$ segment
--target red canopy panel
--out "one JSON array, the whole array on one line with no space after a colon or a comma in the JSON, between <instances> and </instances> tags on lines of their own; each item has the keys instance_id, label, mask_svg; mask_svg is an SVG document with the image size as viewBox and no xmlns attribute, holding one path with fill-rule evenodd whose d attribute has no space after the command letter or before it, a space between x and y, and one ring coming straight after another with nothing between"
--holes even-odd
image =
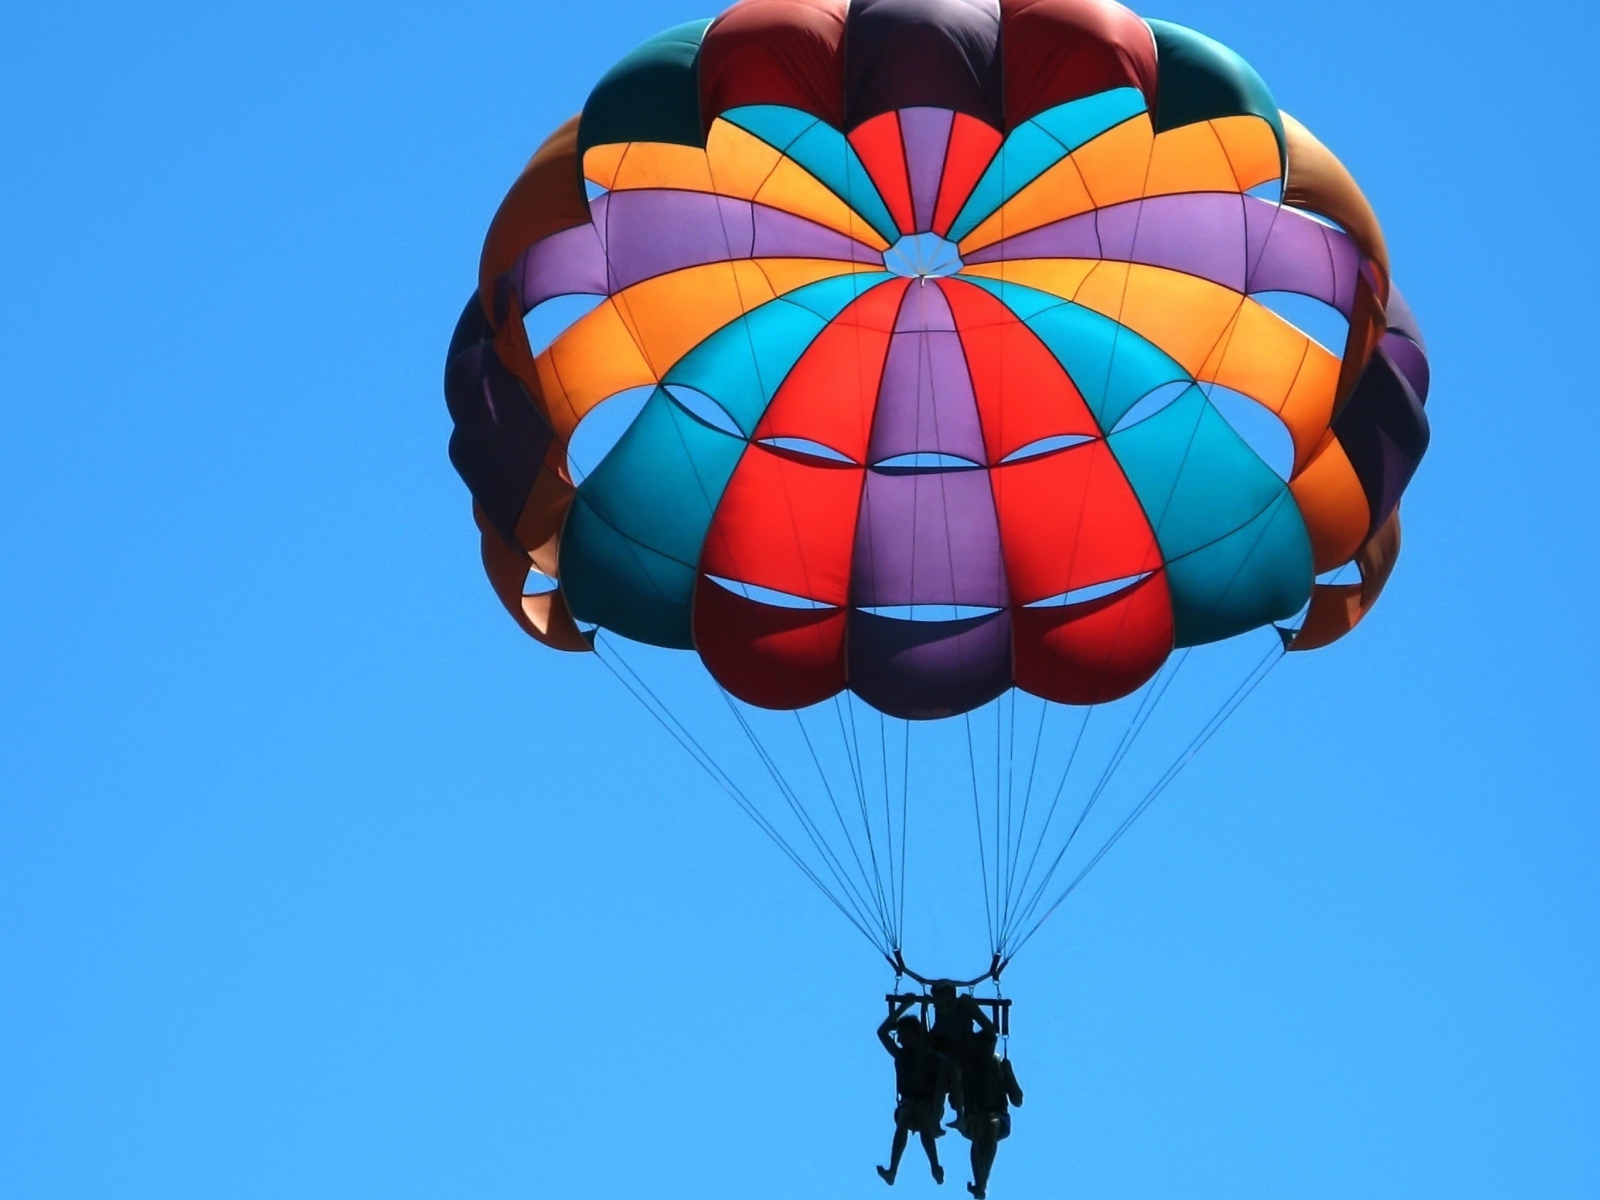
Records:
<instances>
[{"instance_id":1,"label":"red canopy panel","mask_svg":"<svg viewBox=\"0 0 1600 1200\"><path fill-rule=\"evenodd\" d=\"M761 104L782 105L810 113L838 128L844 124L844 68L843 45L847 0L742 0L724 12L707 31L700 50L699 71L702 122L707 131L717 115L740 106Z\"/></svg>"},{"instance_id":2,"label":"red canopy panel","mask_svg":"<svg viewBox=\"0 0 1600 1200\"><path fill-rule=\"evenodd\" d=\"M1163 560L1148 518L1106 442L1098 440L1035 458L995 467L990 472L998 513L1010 597L1013 603L1023 605L1161 568Z\"/></svg>"},{"instance_id":3,"label":"red canopy panel","mask_svg":"<svg viewBox=\"0 0 1600 1200\"><path fill-rule=\"evenodd\" d=\"M875 117L856 128L849 136L849 140L878 190L902 234L912 232L915 227L910 181L898 114L892 111Z\"/></svg>"},{"instance_id":4,"label":"red canopy panel","mask_svg":"<svg viewBox=\"0 0 1600 1200\"><path fill-rule=\"evenodd\" d=\"M853 544L865 469L794 455L757 444L745 451L721 499L704 544L700 569L705 573L834 606L844 606L849 596Z\"/></svg>"},{"instance_id":5,"label":"red canopy panel","mask_svg":"<svg viewBox=\"0 0 1600 1200\"><path fill-rule=\"evenodd\" d=\"M1156 103L1157 68L1154 38L1145 23L1130 10L1110 0L1000 0L1005 73L1005 121L1007 130L1056 105L1117 87L1130 86L1141 90L1152 113Z\"/></svg>"},{"instance_id":6,"label":"red canopy panel","mask_svg":"<svg viewBox=\"0 0 1600 1200\"><path fill-rule=\"evenodd\" d=\"M796 438L821 444L858 463L865 462L879 386L899 308L910 281L895 280L871 288L851 304L820 333L784 379L755 432L755 439Z\"/></svg>"},{"instance_id":7,"label":"red canopy panel","mask_svg":"<svg viewBox=\"0 0 1600 1200\"><path fill-rule=\"evenodd\" d=\"M1161 570L1122 591L1080 605L1012 609L1015 684L1030 693L1057 703L1081 705L1107 702L1129 694L1154 675L1173 648L1173 617L1165 575Z\"/></svg>"},{"instance_id":8,"label":"red canopy panel","mask_svg":"<svg viewBox=\"0 0 1600 1200\"><path fill-rule=\"evenodd\" d=\"M958 112L954 117L950 138L946 151L939 193L931 228L942 236L946 233L1002 143L1002 135L986 123Z\"/></svg>"},{"instance_id":9,"label":"red canopy panel","mask_svg":"<svg viewBox=\"0 0 1600 1200\"><path fill-rule=\"evenodd\" d=\"M990 463L996 463L1023 447L1049 437L1061 435L1100 436L1100 430L1075 384L1037 335L992 294L970 284L948 279L937 282L951 307L972 381Z\"/></svg>"},{"instance_id":10,"label":"red canopy panel","mask_svg":"<svg viewBox=\"0 0 1600 1200\"><path fill-rule=\"evenodd\" d=\"M754 602L702 576L697 581L693 613L694 640L702 661L718 683L738 699L759 707L782 710L797 709L823 700L843 689L846 683L846 612L842 609L792 609Z\"/></svg>"}]
</instances>

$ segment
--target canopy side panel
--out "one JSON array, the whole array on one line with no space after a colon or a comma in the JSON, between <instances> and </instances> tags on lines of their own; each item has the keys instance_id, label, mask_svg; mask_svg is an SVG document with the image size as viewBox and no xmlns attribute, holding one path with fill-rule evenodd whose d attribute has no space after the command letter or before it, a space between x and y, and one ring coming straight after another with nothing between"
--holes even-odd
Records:
<instances>
[{"instance_id":1,"label":"canopy side panel","mask_svg":"<svg viewBox=\"0 0 1600 1200\"><path fill-rule=\"evenodd\" d=\"M583 189L577 149L579 118L574 116L552 133L538 149L504 198L491 222L480 257L479 276L480 297L486 304L494 298L494 279L510 270L531 245L560 231L590 223L590 213Z\"/></svg>"},{"instance_id":2,"label":"canopy side panel","mask_svg":"<svg viewBox=\"0 0 1600 1200\"><path fill-rule=\"evenodd\" d=\"M851 0L845 40L846 78L845 127L847 131L881 113L909 107L936 107L970 115L999 129L1002 121L1000 43L1000 12L998 0Z\"/></svg>"},{"instance_id":3,"label":"canopy side panel","mask_svg":"<svg viewBox=\"0 0 1600 1200\"><path fill-rule=\"evenodd\" d=\"M1193 30L1166 21L1150 20L1148 24L1155 41L1159 76L1154 122L1156 133L1218 118L1251 115L1259 117L1273 127L1282 159L1286 133L1276 104L1264 80L1242 57L1224 45Z\"/></svg>"},{"instance_id":4,"label":"canopy side panel","mask_svg":"<svg viewBox=\"0 0 1600 1200\"><path fill-rule=\"evenodd\" d=\"M599 80L584 106L576 144L580 159L590 147L614 143L652 142L704 147L706 130L701 120L698 69L700 45L712 21L700 20L682 24L652 37L622 59Z\"/></svg>"},{"instance_id":5,"label":"canopy side panel","mask_svg":"<svg viewBox=\"0 0 1600 1200\"><path fill-rule=\"evenodd\" d=\"M1007 130L1058 104L1121 87L1138 88L1153 109L1156 96L1157 64L1156 45L1150 28L1130 10L1108 0L1000 0L1005 78L1005 121Z\"/></svg>"},{"instance_id":6,"label":"canopy side panel","mask_svg":"<svg viewBox=\"0 0 1600 1200\"><path fill-rule=\"evenodd\" d=\"M452 341L445 374L445 400L454 424L449 443L449 457L488 522L506 544L516 545L516 524L553 439L553 431L524 385L503 365L493 343L493 329L475 295L465 306Z\"/></svg>"},{"instance_id":7,"label":"canopy side panel","mask_svg":"<svg viewBox=\"0 0 1600 1200\"><path fill-rule=\"evenodd\" d=\"M1400 498L1426 451L1430 439L1429 425L1420 399L1386 352L1380 348L1369 362L1348 402L1333 421L1333 429L1361 482L1370 510L1370 531L1375 534L1398 505Z\"/></svg>"},{"instance_id":8,"label":"canopy side panel","mask_svg":"<svg viewBox=\"0 0 1600 1200\"><path fill-rule=\"evenodd\" d=\"M733 592L703 575L697 585L694 612L695 645L706 667L721 686L737 698L759 707L784 710L799 708L822 701L842 690L846 684L845 649L846 615L843 609L794 609L760 603Z\"/></svg>"},{"instance_id":9,"label":"canopy side panel","mask_svg":"<svg viewBox=\"0 0 1600 1200\"><path fill-rule=\"evenodd\" d=\"M843 46L847 0L740 0L713 22L702 43L699 67L700 109L706 128L718 114L745 105L780 105L814 115L838 129L844 120L844 63Z\"/></svg>"},{"instance_id":10,"label":"canopy side panel","mask_svg":"<svg viewBox=\"0 0 1600 1200\"><path fill-rule=\"evenodd\" d=\"M1310 539L1284 482L1254 454L1197 387L1191 387L1182 398L1145 420L1112 434L1108 440L1156 533L1166 563L1174 610L1175 644L1184 646L1216 641L1293 615L1305 604L1314 580Z\"/></svg>"},{"instance_id":11,"label":"canopy side panel","mask_svg":"<svg viewBox=\"0 0 1600 1200\"><path fill-rule=\"evenodd\" d=\"M533 595L523 594L529 566L529 557L505 542L484 517L480 509L474 506L474 517L481 535L480 549L484 568L498 599L524 632L543 644L557 650L582 652L591 650L592 646L575 624L559 589Z\"/></svg>"},{"instance_id":12,"label":"canopy side panel","mask_svg":"<svg viewBox=\"0 0 1600 1200\"><path fill-rule=\"evenodd\" d=\"M1374 605L1393 571L1401 545L1400 520L1396 509L1375 535L1365 543L1354 558L1363 579L1360 584L1319 584L1314 588L1304 623L1297 632L1285 634L1286 648L1291 651L1305 651L1321 648L1341 638L1358 624Z\"/></svg>"},{"instance_id":13,"label":"canopy side panel","mask_svg":"<svg viewBox=\"0 0 1600 1200\"><path fill-rule=\"evenodd\" d=\"M691 612L696 567L711 517L747 443L697 421L658 387L628 430L579 488L563 532L560 559L562 586L575 616L636 640L680 649L692 649Z\"/></svg>"}]
</instances>

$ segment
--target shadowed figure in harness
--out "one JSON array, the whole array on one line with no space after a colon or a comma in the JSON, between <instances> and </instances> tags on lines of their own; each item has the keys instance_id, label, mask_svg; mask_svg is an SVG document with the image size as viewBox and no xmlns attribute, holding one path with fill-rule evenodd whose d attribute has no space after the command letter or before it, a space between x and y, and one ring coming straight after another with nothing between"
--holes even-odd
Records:
<instances>
[{"instance_id":1,"label":"shadowed figure in harness","mask_svg":"<svg viewBox=\"0 0 1600 1200\"><path fill-rule=\"evenodd\" d=\"M933 1029L928 1030L928 1037L933 1038L933 1048L959 1062L973 1042L974 1026L978 1026L977 1032L994 1033L995 1024L970 995L960 995L948 979L939 979L929 991L933 1001Z\"/></svg>"},{"instance_id":2,"label":"shadowed figure in harness","mask_svg":"<svg viewBox=\"0 0 1600 1200\"><path fill-rule=\"evenodd\" d=\"M930 989L934 1017L929 1039L934 1049L950 1058L964 1078L969 1062L976 1061L976 1038L997 1032L994 1023L971 995L959 995L953 982L942 980L932 984ZM963 1114L963 1101L957 1096L951 1096L958 1127Z\"/></svg>"},{"instance_id":3,"label":"shadowed figure in harness","mask_svg":"<svg viewBox=\"0 0 1600 1200\"><path fill-rule=\"evenodd\" d=\"M1009 1136L1011 1127L1009 1105L1022 1106L1023 1095L1009 1060L995 1055L997 1039L992 1028L973 1035L968 1056L961 1062L965 1108L963 1114L953 1125L971 1141L972 1182L966 1188L978 1200L985 1200L988 1179L997 1153L999 1141Z\"/></svg>"},{"instance_id":4,"label":"shadowed figure in harness","mask_svg":"<svg viewBox=\"0 0 1600 1200\"><path fill-rule=\"evenodd\" d=\"M913 1001L905 1000L877 1029L879 1040L894 1059L898 1102L894 1113L895 1127L889 1166L876 1169L886 1183L893 1185L911 1131L918 1133L936 1183L943 1183L945 1173L938 1160L936 1139L944 1134L942 1126L946 1096L953 1094L958 1112L960 1091L959 1072L953 1059L934 1049L920 1019L906 1014Z\"/></svg>"}]
</instances>

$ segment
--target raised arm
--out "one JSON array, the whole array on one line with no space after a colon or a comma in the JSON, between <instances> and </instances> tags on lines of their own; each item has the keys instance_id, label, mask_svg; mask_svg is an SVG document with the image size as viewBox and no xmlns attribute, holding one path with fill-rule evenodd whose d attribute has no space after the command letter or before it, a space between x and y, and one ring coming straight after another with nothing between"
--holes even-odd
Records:
<instances>
[{"instance_id":1,"label":"raised arm","mask_svg":"<svg viewBox=\"0 0 1600 1200\"><path fill-rule=\"evenodd\" d=\"M908 1011L915 1000L902 1000L896 1008L892 1010L878 1028L876 1032L880 1042L891 1056L895 1055L899 1048L889 1035L890 1030L896 1021Z\"/></svg>"},{"instance_id":2,"label":"raised arm","mask_svg":"<svg viewBox=\"0 0 1600 1200\"><path fill-rule=\"evenodd\" d=\"M964 1015L977 1024L981 1032L988 1034L996 1032L996 1026L994 1022L971 995L961 997L961 1007Z\"/></svg>"}]
</instances>

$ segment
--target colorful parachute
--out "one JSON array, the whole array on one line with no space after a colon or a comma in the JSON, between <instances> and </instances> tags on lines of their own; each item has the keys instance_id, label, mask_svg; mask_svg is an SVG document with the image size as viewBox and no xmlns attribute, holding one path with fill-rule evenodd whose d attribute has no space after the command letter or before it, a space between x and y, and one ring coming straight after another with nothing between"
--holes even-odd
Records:
<instances>
[{"instance_id":1,"label":"colorful parachute","mask_svg":"<svg viewBox=\"0 0 1600 1200\"><path fill-rule=\"evenodd\" d=\"M489 573L514 616L536 637L565 649L588 646L574 619L654 644L694 649L730 692L759 706L799 707L847 687L884 712L913 716L959 713L1015 685L1050 700L1082 704L1131 691L1177 646L1216 640L1312 609L1292 648L1326 644L1361 618L1384 583L1398 546L1397 502L1426 445L1427 367L1417 329L1390 282L1383 238L1371 209L1336 158L1274 105L1265 84L1238 56L1203 36L1102 1L745 0L718 18L670 29L623 59L537 154L502 206L485 243L480 286L450 348L451 456L475 496ZM567 478L566 444L584 415L611 396L640 386L656 389L606 461L575 490ZM1217 389L1250 399L1283 421L1294 447L1287 479L1274 472L1218 411ZM1310 338L1253 297L1287 291L1331 305L1350 322L1342 355ZM523 336L522 314L569 293L605 298L535 357ZM1354 559L1361 582L1315 587L1313 577ZM529 561L561 586L524 598Z\"/></svg>"},{"instance_id":2,"label":"colorful parachute","mask_svg":"<svg viewBox=\"0 0 1600 1200\"><path fill-rule=\"evenodd\" d=\"M524 630L556 649L589 650L594 627L640 642L694 651L726 692L757 707L795 710L848 690L884 714L917 720L967 712L1014 688L1055 703L1086 706L1133 692L1177 649L1277 624L1289 649L1319 648L1351 629L1378 597L1399 551L1398 502L1426 447L1428 369L1419 332L1392 282L1382 232L1369 204L1336 157L1275 103L1264 81L1228 48L1176 24L1143 20L1110 0L742 0L717 18L679 26L643 44L604 76L577 117L549 137L510 191L486 236L479 281L450 346L445 388L455 427L450 456L473 494L488 576ZM575 486L568 445L587 415L620 395L643 403L609 453ZM524 321L581 295L590 306L545 347L530 342ZM1283 314L1332 314L1339 336L1320 340ZM1326 580L1352 562L1359 578Z\"/></svg>"}]
</instances>

